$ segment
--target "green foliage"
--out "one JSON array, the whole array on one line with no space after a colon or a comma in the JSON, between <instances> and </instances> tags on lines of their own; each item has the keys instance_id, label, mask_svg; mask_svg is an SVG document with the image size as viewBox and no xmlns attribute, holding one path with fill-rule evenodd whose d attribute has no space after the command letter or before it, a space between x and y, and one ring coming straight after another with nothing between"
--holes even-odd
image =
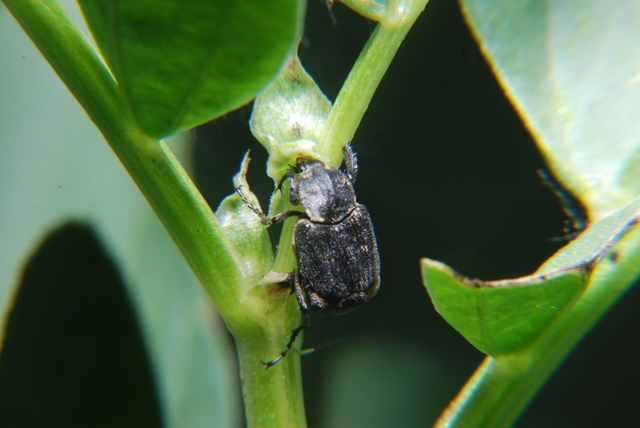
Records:
<instances>
[{"instance_id":1,"label":"green foliage","mask_svg":"<svg viewBox=\"0 0 640 428\"><path fill-rule=\"evenodd\" d=\"M14 179L2 182L8 194L5 226L13 230L14 239L3 241L9 269L3 269L1 302L4 312L10 308L12 290L19 284L20 260L37 245L38 236L69 218L90 219L124 273L125 283L136 310L152 365L164 421L170 426L235 425L238 418L235 365L229 358L225 329L221 322L211 323L212 309L205 294L138 192L76 105L59 105L59 99L71 102L45 65L47 79L42 79L44 91L55 88L57 93L48 98L52 120L49 126L35 127L23 124L4 127L3 141L15 142L5 148L3 170L19 176L26 173L14 159L30 159L28 175L38 179L26 180L17 189ZM266 319L262 310L252 311L256 316L241 315L237 309L240 293L251 291L250 282L243 282L238 269L243 261L236 251L239 241L225 231L225 226L233 222L234 232L252 230L237 226L242 221L226 203L219 213L226 223L220 225L165 142L158 142L149 136L159 130L141 129L129 114L148 110L133 107L121 94L112 77L112 71L106 68L67 13L55 2L7 2L7 6L96 124L160 217L206 290L215 295L216 305L236 330L256 331L256 320ZM252 94L245 94L244 103L270 78L295 42L300 13L297 2L291 2L273 18L284 30L275 32L280 41L251 55L251 59L273 69L268 77L263 66L239 76L249 88L248 80L254 79ZM281 351L280 341L275 339L264 350L247 351L258 366L265 385L273 385L279 375L277 369L265 374L259 359ZM49 199L51 182L71 191L36 212L31 209ZM190 104L188 112L198 111L199 121L210 120L216 112L198 105ZM274 338L280 339L287 331L282 317L276 317ZM17 144L25 138L24 129L43 130L47 133L33 135L29 144ZM264 407L271 415L282 397L276 394ZM271 250L263 227L257 233L268 246L256 247L258 254L268 247L267 258ZM164 14L165 23L157 22L159 27L170 26L177 18ZM178 96L170 101L174 112L184 104ZM223 96L226 109L238 101L236 93L230 99ZM2 39L7 43L25 39L16 34ZM58 111L74 112L66 120L55 116ZM185 140L174 150L178 154L187 147ZM258 21L273 23L261 11ZM78 129L70 123L88 123L86 129ZM281 25L282 14L287 11L288 25ZM223 76L217 75L218 84L225 85ZM287 311L282 298L274 300ZM235 43L232 37L221 37L230 44ZM269 265L261 261L260 269L268 269ZM8 92L20 98L20 90ZM293 376L292 392L299 376ZM43 106L26 104L27 108L39 108ZM156 55L154 62L167 60ZM7 86L16 83L2 79Z\"/></svg>"},{"instance_id":2,"label":"green foliage","mask_svg":"<svg viewBox=\"0 0 640 428\"><path fill-rule=\"evenodd\" d=\"M523 2L468 0L462 2L467 19L502 84L534 134L553 172L585 206L591 222L581 236L548 260L532 277L488 283L462 278L447 267L427 260L423 261L423 279L437 310L476 347L491 356L479 370L439 422L439 426L464 426L472 421L477 426L510 426L555 366L606 310L632 284L640 273L638 262L640 247L635 226L640 216L637 155L640 151L635 110L640 93L640 82L637 78L640 56L627 54L633 48L640 9L634 1L618 3L615 8L593 1L576 3L527 1Z\"/></svg>"},{"instance_id":3,"label":"green foliage","mask_svg":"<svg viewBox=\"0 0 640 428\"><path fill-rule=\"evenodd\" d=\"M3 122L0 131L1 150L0 167L4 178L0 182L0 232L4 238L0 242L0 305L3 335L6 321L16 299L21 299L20 285L27 260L41 253L45 237L64 222L74 220L90 224L108 255L116 264L144 340L145 355L134 354L130 358L149 358L162 417L167 426L199 427L206 421L218 420L219 426L232 426L240 421L239 387L235 373L237 364L226 350L231 346L223 322L211 322L215 315L209 299L157 218L85 113L17 25L8 20L2 28L0 58L6 78L0 80L0 92L4 95L2 109ZM40 321L51 326L51 334L61 339L48 352L57 353L65 348L67 332L55 329L51 320ZM97 370L104 370L101 364L111 364L108 360L92 359L82 353L83 344L76 335L78 354ZM73 300L63 300L57 308L59 318L75 313ZM67 275L75 275L85 262L77 259L68 263ZM67 290L72 284L51 278L49 287ZM171 143L178 155L189 147L186 141L177 140ZM51 365L42 365L42 372L57 373ZM24 308L35 317L39 312L35 306ZM39 388L44 392L47 379L43 374ZM27 61L14 59L15 51L26 57ZM22 359L23 369L29 369L28 360ZM96 286L86 279L84 287ZM49 253L54 255L62 249L54 248ZM94 390L81 389L90 395ZM103 384L96 379L95 387Z\"/></svg>"},{"instance_id":4,"label":"green foliage","mask_svg":"<svg viewBox=\"0 0 640 428\"><path fill-rule=\"evenodd\" d=\"M273 179L277 186L280 180L289 171L289 165L295 164L297 156L313 156L327 163L330 161L317 152L316 144L331 109L331 103L304 69L296 55L290 58L280 74L256 97L250 121L252 134L265 148L269 154L269 162L267 166L267 175Z\"/></svg>"},{"instance_id":5,"label":"green foliage","mask_svg":"<svg viewBox=\"0 0 640 428\"><path fill-rule=\"evenodd\" d=\"M193 0L185 1L106 1L83 0L79 2L92 34L118 84L124 108L133 116L138 126L150 137L160 138L194 127L247 103L280 69L284 58L294 47L293 40L300 36L300 0L283 0L269 1L242 0L222 2Z\"/></svg>"},{"instance_id":6,"label":"green foliage","mask_svg":"<svg viewBox=\"0 0 640 428\"><path fill-rule=\"evenodd\" d=\"M589 276L587 272L588 263L541 275L536 275L510 280L487 282L465 278L439 262L422 259L422 272L425 284L437 311L474 346L484 353L496 357L520 351L532 342L564 311L572 306L585 289Z\"/></svg>"},{"instance_id":7,"label":"green foliage","mask_svg":"<svg viewBox=\"0 0 640 428\"><path fill-rule=\"evenodd\" d=\"M276 283L295 266L290 242L293 219L284 224L276 257L265 228L234 192L223 200L214 214L190 179L180 148L156 140L216 118L258 96L250 124L255 136L269 150L268 174L277 182L297 155L312 155L337 166L342 145L351 140L389 64L426 1L344 1L349 7L378 22L333 106L292 54L300 34L303 0L251 1L79 1L100 55L88 42L66 11L53 0L2 0L104 136L149 203L142 200L91 126L74 128L83 115L39 63L38 75L44 91L55 88L46 107L52 112L70 111L68 118L57 117L40 127L6 122L0 132L1 141L22 142L28 130L28 144L5 145L0 170L8 176L37 176L38 180L0 182L3 221L0 266L0 311L10 313L14 294L21 301L21 262L37 248L39 237L68 220L82 220L104 243L104 259L112 258L122 273L121 284L132 304L142 337L135 362L148 357L163 422L170 427L229 426L237 424L235 364L226 357L225 325L234 336L238 350L247 419L249 426L305 426L299 355L301 337L285 360L267 371L261 363L277 356L301 316L288 289ZM422 265L423 278L437 311L472 344L489 356L439 423L449 426L509 426L565 356L633 282L640 272L640 237L635 225L640 216L637 115L640 57L633 55L639 8L629 0L612 7L593 1L578 4L463 0L465 15L509 96L535 136L555 176L586 205L591 222L585 231L528 277L511 280L486 282L462 277L443 264L425 259ZM349 354L335 365L333 404L341 414L354 410L354 421L385 426L401 417L389 410L389 421L373 417L357 405L344 406L343 393L382 407L394 404L373 393L397 376L371 376L372 384L352 388L348 378L392 361L398 377L418 369L420 363L378 345L367 348L377 357L365 364ZM22 109L41 107L21 100L23 90L2 78L0 89ZM255 206L259 205L246 180L248 155L233 181ZM286 210L287 200L277 191L269 211ZM71 192L49 200L51 182ZM27 172L16 169L15 159L29 159ZM3 45L21 39L9 27ZM211 299L225 323L212 321ZM148 206L152 207L176 245L171 242ZM24 207L43 204L37 216ZM398 403L406 391L396 385ZM439 378L434 372L421 381Z\"/></svg>"},{"instance_id":8,"label":"green foliage","mask_svg":"<svg viewBox=\"0 0 640 428\"><path fill-rule=\"evenodd\" d=\"M537 140L539 146L553 171L562 181L586 206L592 219L598 219L627 205L640 193L640 144L637 121L640 95L640 55L635 54L635 42L640 36L638 21L640 6L633 0L618 1L615 6L597 1L565 2L560 1L540 2L535 0L511 1L463 0L462 6L468 21L497 76Z\"/></svg>"}]
</instances>

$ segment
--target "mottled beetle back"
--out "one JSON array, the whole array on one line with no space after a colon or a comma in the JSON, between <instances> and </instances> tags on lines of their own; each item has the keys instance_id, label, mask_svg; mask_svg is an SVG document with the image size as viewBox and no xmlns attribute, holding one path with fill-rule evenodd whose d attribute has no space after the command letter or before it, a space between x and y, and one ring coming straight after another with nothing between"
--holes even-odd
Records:
<instances>
[{"instance_id":1,"label":"mottled beetle back","mask_svg":"<svg viewBox=\"0 0 640 428\"><path fill-rule=\"evenodd\" d=\"M378 291L380 270L377 245L370 218L365 206L357 205L340 223L334 224L316 223L306 219L300 219L296 225L294 236L294 246L298 263L298 273L312 309L323 312L344 313L354 309L368 301Z\"/></svg>"}]
</instances>

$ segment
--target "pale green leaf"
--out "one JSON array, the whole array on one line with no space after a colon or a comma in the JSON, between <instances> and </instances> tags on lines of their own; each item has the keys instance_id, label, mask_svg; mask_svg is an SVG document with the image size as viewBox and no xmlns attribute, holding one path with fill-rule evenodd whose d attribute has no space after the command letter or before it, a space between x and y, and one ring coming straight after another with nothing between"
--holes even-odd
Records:
<instances>
[{"instance_id":1,"label":"pale green leaf","mask_svg":"<svg viewBox=\"0 0 640 428\"><path fill-rule=\"evenodd\" d=\"M269 160L266 173L277 183L287 172L290 165L295 165L296 157L306 155L328 162L315 149L316 143L331 109L331 103L322 92L313 79L302 66L296 54L289 58L286 66L276 78L256 98L250 121L251 130L254 136L269 152Z\"/></svg>"},{"instance_id":2,"label":"pale green leaf","mask_svg":"<svg viewBox=\"0 0 640 428\"><path fill-rule=\"evenodd\" d=\"M573 305L585 289L588 279L586 265L542 275L536 275L510 280L486 282L463 277L444 264L424 258L421 263L423 279L436 310L459 332L472 344L482 352L495 357L520 351L530 343L565 310Z\"/></svg>"},{"instance_id":3,"label":"pale green leaf","mask_svg":"<svg viewBox=\"0 0 640 428\"><path fill-rule=\"evenodd\" d=\"M636 48L640 36L640 3L632 0L623 0L613 3L594 0L577 1L497 0L462 0L462 6L466 17L495 73L536 139L555 174L586 206L592 219L598 219L627 205L640 191L640 51Z\"/></svg>"}]
</instances>

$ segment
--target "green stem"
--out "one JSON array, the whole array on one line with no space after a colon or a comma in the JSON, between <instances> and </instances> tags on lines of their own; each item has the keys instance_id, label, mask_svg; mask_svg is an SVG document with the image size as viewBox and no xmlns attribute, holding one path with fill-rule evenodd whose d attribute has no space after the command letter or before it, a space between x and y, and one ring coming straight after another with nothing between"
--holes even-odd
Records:
<instances>
[{"instance_id":1,"label":"green stem","mask_svg":"<svg viewBox=\"0 0 640 428\"><path fill-rule=\"evenodd\" d=\"M180 164L166 145L141 133L123 112L117 86L111 75L82 33L60 5L55 0L2 0L6 6L80 103L100 131L153 208L214 303L217 309L236 339L243 379L243 390L247 406L247 417L250 426L305 427L298 353L292 351L285 361L266 371L260 361L279 354L288 333L288 326L271 320L285 318L271 305L275 299L277 310L287 311L286 295L266 300L249 293L254 290L246 284L218 222L212 211ZM293 305L290 306L286 319L291 319Z\"/></svg>"},{"instance_id":2,"label":"green stem","mask_svg":"<svg viewBox=\"0 0 640 428\"><path fill-rule=\"evenodd\" d=\"M341 0L341 4L342 3L363 16L371 20L378 21L383 21L386 10L386 6L384 1L380 2L373 0Z\"/></svg>"},{"instance_id":3,"label":"green stem","mask_svg":"<svg viewBox=\"0 0 640 428\"><path fill-rule=\"evenodd\" d=\"M329 159L342 159L341 147L347 142L351 140L377 87L405 36L429 0L411 0L404 2L392 0L387 3L386 13L367 43L342 88L326 122L317 144L318 152L325 155ZM291 243L293 228L297 220L293 217L285 222L279 241L279 251L274 264L274 271L289 272L295 269L295 259ZM299 355L295 354L295 361L288 356L285 361L299 366ZM303 395L293 388L293 397L301 400ZM296 341L297 347L302 344L302 334ZM290 319L297 320L297 326L300 322L299 314ZM286 200L284 210L292 208ZM297 426L289 422L281 426ZM258 426L266 421L254 421ZM303 427L304 417L298 420ZM245 395L245 404L249 401ZM292 384L292 388L299 387Z\"/></svg>"},{"instance_id":4,"label":"green stem","mask_svg":"<svg viewBox=\"0 0 640 428\"><path fill-rule=\"evenodd\" d=\"M2 0L94 122L156 212L196 274L211 296L223 315L228 302L237 300L238 284L242 277L224 240L224 236L209 206L167 146L137 131L130 119L123 114L117 86L111 75L79 29L59 4L52 0ZM212 253L211 247L219 249Z\"/></svg>"},{"instance_id":5,"label":"green stem","mask_svg":"<svg viewBox=\"0 0 640 428\"><path fill-rule=\"evenodd\" d=\"M282 344L281 340L273 341L271 350L263 346L264 340L253 341L240 339L236 341L238 350L243 388L243 395L247 419L247 427L252 428L278 428L283 427L302 428L306 427L306 422L303 395L302 390L300 356L299 352L293 350L279 363L267 369L255 355L276 355L281 351Z\"/></svg>"},{"instance_id":6,"label":"green stem","mask_svg":"<svg viewBox=\"0 0 640 428\"><path fill-rule=\"evenodd\" d=\"M616 261L609 259L601 260L594 272L588 288L576 306L528 348L519 354L497 359L487 357L455 399L443 413L435 426L439 428L450 427L508 427L512 425L537 392L576 345L608 310L633 286L640 272L640 228L636 227L626 235L615 248L617 254Z\"/></svg>"},{"instance_id":7,"label":"green stem","mask_svg":"<svg viewBox=\"0 0 640 428\"><path fill-rule=\"evenodd\" d=\"M373 95L405 36L424 8L428 0L411 0L405 1L391 0L387 2L385 15L380 17L381 21L369 39L343 86L331 110L316 146L319 153L326 155L326 159L342 159L341 149L347 141L351 141ZM292 240L293 228L297 220L291 217L284 224L279 241L279 251L274 264L274 271L289 272L295 269L295 258L291 244ZM285 200L284 210L292 209L291 205ZM302 336L296 341L298 345L302 342ZM377 11L380 7L374 7Z\"/></svg>"},{"instance_id":8,"label":"green stem","mask_svg":"<svg viewBox=\"0 0 640 428\"><path fill-rule=\"evenodd\" d=\"M329 159L342 159L341 148L347 142L351 141L378 86L404 38L426 5L429 0L388 0L384 16L369 39L344 84L333 106L317 143L317 151Z\"/></svg>"}]
</instances>

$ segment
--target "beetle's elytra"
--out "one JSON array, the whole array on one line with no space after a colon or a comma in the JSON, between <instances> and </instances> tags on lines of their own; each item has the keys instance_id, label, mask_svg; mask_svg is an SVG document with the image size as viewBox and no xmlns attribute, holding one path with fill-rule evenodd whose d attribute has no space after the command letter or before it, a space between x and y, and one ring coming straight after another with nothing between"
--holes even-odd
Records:
<instances>
[{"instance_id":1,"label":"beetle's elytra","mask_svg":"<svg viewBox=\"0 0 640 428\"><path fill-rule=\"evenodd\" d=\"M365 303L377 292L380 282L380 265L377 244L370 217L365 207L357 203L353 186L357 172L357 158L347 143L343 149L345 160L345 170L328 166L317 160L301 159L295 167L291 167L288 175L290 186L290 201L292 205L301 205L304 211L287 211L269 218L246 200L238 188L238 192L246 205L259 215L263 224L268 225L281 222L291 216L300 216L294 228L293 245L299 267L290 276L299 305L303 313L303 324L294 330L285 350L275 360L265 363L268 368L284 358L300 331L309 326L308 309L331 314L340 314L352 310Z\"/></svg>"}]
</instances>

